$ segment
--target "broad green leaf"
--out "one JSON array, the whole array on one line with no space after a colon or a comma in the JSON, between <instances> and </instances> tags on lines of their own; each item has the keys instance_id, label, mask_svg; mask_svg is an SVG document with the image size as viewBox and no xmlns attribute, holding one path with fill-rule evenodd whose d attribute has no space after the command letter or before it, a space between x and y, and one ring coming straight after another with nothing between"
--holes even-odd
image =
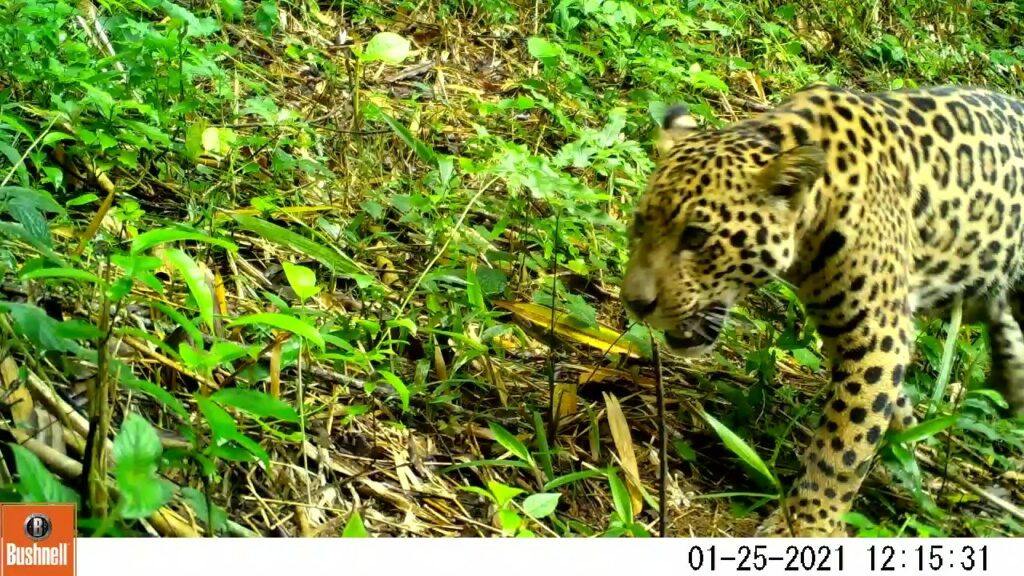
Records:
<instances>
[{"instance_id":1,"label":"broad green leaf","mask_svg":"<svg viewBox=\"0 0 1024 576\"><path fill-rule=\"evenodd\" d=\"M232 216L240 226L259 235L264 239L275 244L297 251L310 258L328 267L336 274L364 277L369 276L358 263L325 244L307 238L298 234L291 230L257 218L242 214Z\"/></svg>"},{"instance_id":2,"label":"broad green leaf","mask_svg":"<svg viewBox=\"0 0 1024 576\"><path fill-rule=\"evenodd\" d=\"M33 232L29 230L23 225L4 221L0 221L0 236L5 236L17 240L23 241L37 251L41 255L46 257L52 260L59 265L65 265L65 261L63 257L52 249L48 241L41 240L35 236Z\"/></svg>"},{"instance_id":3,"label":"broad green leaf","mask_svg":"<svg viewBox=\"0 0 1024 576\"><path fill-rule=\"evenodd\" d=\"M271 467L269 455L259 444L247 436L240 433L233 438L233 440L253 455L260 459L264 466L269 470Z\"/></svg>"},{"instance_id":4,"label":"broad green leaf","mask_svg":"<svg viewBox=\"0 0 1024 576\"><path fill-rule=\"evenodd\" d=\"M73 340L61 335L60 327L62 323L52 318L42 309L34 305L10 302L0 302L0 312L9 311L14 321L16 332L20 335L30 340L39 352L52 351L73 353L83 349Z\"/></svg>"},{"instance_id":5,"label":"broad green leaf","mask_svg":"<svg viewBox=\"0 0 1024 576\"><path fill-rule=\"evenodd\" d=\"M753 448L726 426L709 414L701 410L700 414L710 425L723 441L726 447L738 456L747 464L761 474L774 485L778 486L779 484L764 461L759 457Z\"/></svg>"},{"instance_id":6,"label":"broad green leaf","mask_svg":"<svg viewBox=\"0 0 1024 576\"><path fill-rule=\"evenodd\" d=\"M148 517L169 501L173 492L171 484L157 475L158 463L163 450L158 434L144 418L134 413L129 413L114 441L115 476L120 493L119 510L122 517L131 519Z\"/></svg>"},{"instance_id":7,"label":"broad green leaf","mask_svg":"<svg viewBox=\"0 0 1024 576\"><path fill-rule=\"evenodd\" d=\"M532 517L538 519L543 518L553 513L557 507L561 495L558 493L538 493L527 497L523 502L522 506L525 512Z\"/></svg>"},{"instance_id":8,"label":"broad green leaf","mask_svg":"<svg viewBox=\"0 0 1024 576\"><path fill-rule=\"evenodd\" d=\"M55 332L57 336L70 339L79 340L85 339L90 340L99 338L103 336L104 332L90 322L78 319L73 319L59 322L55 326Z\"/></svg>"},{"instance_id":9,"label":"broad green leaf","mask_svg":"<svg viewBox=\"0 0 1024 576\"><path fill-rule=\"evenodd\" d=\"M286 261L282 262L283 269L290 285L300 299L305 300L317 294L322 289L317 284L315 272L310 268Z\"/></svg>"},{"instance_id":10,"label":"broad green leaf","mask_svg":"<svg viewBox=\"0 0 1024 576\"><path fill-rule=\"evenodd\" d=\"M440 166L437 154L431 147L427 145L421 140L415 137L407 127L392 118L373 104L368 102L366 105L366 112L384 121L399 137L405 144L411 148L422 161L434 167Z\"/></svg>"},{"instance_id":11,"label":"broad green leaf","mask_svg":"<svg viewBox=\"0 0 1024 576\"><path fill-rule=\"evenodd\" d=\"M119 471L116 476L121 499L117 505L121 516L126 519L142 519L150 516L171 500L173 496L173 485L168 481L153 474L145 477Z\"/></svg>"},{"instance_id":12,"label":"broad green leaf","mask_svg":"<svg viewBox=\"0 0 1024 576\"><path fill-rule=\"evenodd\" d=\"M10 443L8 444L14 455L16 468L18 476L18 486L21 494L22 502L35 503L78 503L79 499L76 492L62 484L57 477L50 472L34 453L18 444Z\"/></svg>"},{"instance_id":13,"label":"broad green leaf","mask_svg":"<svg viewBox=\"0 0 1024 576\"><path fill-rule=\"evenodd\" d=\"M301 319L283 314L269 313L258 313L240 317L230 323L227 327L233 327L245 325L265 325L293 333L310 341L322 350L325 345L323 337L314 326Z\"/></svg>"},{"instance_id":14,"label":"broad green leaf","mask_svg":"<svg viewBox=\"0 0 1024 576\"><path fill-rule=\"evenodd\" d=\"M239 20L243 18L244 14L242 0L218 0L218 4L228 20Z\"/></svg>"},{"instance_id":15,"label":"broad green leaf","mask_svg":"<svg viewBox=\"0 0 1024 576\"><path fill-rule=\"evenodd\" d=\"M358 510L353 510L343 530L342 537L347 538L363 538L370 537L366 530L360 514Z\"/></svg>"},{"instance_id":16,"label":"broad green leaf","mask_svg":"<svg viewBox=\"0 0 1024 576\"><path fill-rule=\"evenodd\" d=\"M183 149L187 158L191 160L197 160L203 151L203 135L208 125L206 121L202 119L196 119L187 126Z\"/></svg>"},{"instance_id":17,"label":"broad green leaf","mask_svg":"<svg viewBox=\"0 0 1024 576\"><path fill-rule=\"evenodd\" d=\"M158 434L152 426L146 419L134 412L129 412L124 421L120 431L115 437L113 444L113 454L115 461L119 467L123 465L142 466L155 465L162 453L162 446Z\"/></svg>"},{"instance_id":18,"label":"broad green leaf","mask_svg":"<svg viewBox=\"0 0 1024 576\"><path fill-rule=\"evenodd\" d=\"M235 141L235 134L230 128L224 127L207 127L202 133L202 147L205 152L216 155L223 156L229 154Z\"/></svg>"},{"instance_id":19,"label":"broad green leaf","mask_svg":"<svg viewBox=\"0 0 1024 576\"><path fill-rule=\"evenodd\" d=\"M618 476L615 470L610 470L607 475L612 495L613 504L620 522L627 523L632 522L634 516L632 508L632 501L630 493L626 485Z\"/></svg>"},{"instance_id":20,"label":"broad green leaf","mask_svg":"<svg viewBox=\"0 0 1024 576\"><path fill-rule=\"evenodd\" d=\"M570 483L586 479L603 476L607 473L603 470L598 469L596 470L583 470L566 474L553 479L542 486L544 490L551 490Z\"/></svg>"},{"instance_id":21,"label":"broad green leaf","mask_svg":"<svg viewBox=\"0 0 1024 576\"><path fill-rule=\"evenodd\" d=\"M210 395L211 399L223 404L239 409L260 418L269 418L283 420L289 422L299 422L299 416L291 405L266 393L254 390L238 388L223 388Z\"/></svg>"},{"instance_id":22,"label":"broad green leaf","mask_svg":"<svg viewBox=\"0 0 1024 576\"><path fill-rule=\"evenodd\" d=\"M178 249L167 249L164 254L167 261L177 269L185 281L196 303L200 316L212 332L215 330L214 319L214 297L212 288L207 281L202 268L186 253Z\"/></svg>"},{"instance_id":23,"label":"broad green leaf","mask_svg":"<svg viewBox=\"0 0 1024 576\"><path fill-rule=\"evenodd\" d=\"M64 206L71 207L75 207L84 205L89 204L95 202L99 199L98 195L91 193L87 193L78 196L66 202Z\"/></svg>"},{"instance_id":24,"label":"broad green leaf","mask_svg":"<svg viewBox=\"0 0 1024 576\"><path fill-rule=\"evenodd\" d=\"M147 380L132 376L129 372L125 371L123 376L119 381L121 385L132 390L148 395L170 409L184 420L186 420L190 417L190 413L178 399L165 389Z\"/></svg>"},{"instance_id":25,"label":"broad green leaf","mask_svg":"<svg viewBox=\"0 0 1024 576\"><path fill-rule=\"evenodd\" d=\"M165 0L157 4L169 17L179 22L174 23L183 26L188 37L204 37L209 36L215 33L221 28L215 19L208 17L199 17L194 14L184 7L176 3Z\"/></svg>"},{"instance_id":26,"label":"broad green leaf","mask_svg":"<svg viewBox=\"0 0 1024 576\"><path fill-rule=\"evenodd\" d=\"M197 406L209 425L215 439L224 439L231 440L238 436L238 432L236 423L229 413L217 404L207 397L196 394L192 396L196 402Z\"/></svg>"},{"instance_id":27,"label":"broad green leaf","mask_svg":"<svg viewBox=\"0 0 1024 576\"><path fill-rule=\"evenodd\" d=\"M890 434L888 440L894 443L913 443L933 436L955 424L959 421L960 417L953 415L949 415L928 420L920 423L908 429Z\"/></svg>"},{"instance_id":28,"label":"broad green leaf","mask_svg":"<svg viewBox=\"0 0 1024 576\"><path fill-rule=\"evenodd\" d=\"M515 487L509 486L499 482L493 481L488 481L488 488L494 496L496 502L499 507L503 507L509 502L521 494L525 493L525 490Z\"/></svg>"},{"instance_id":29,"label":"broad green leaf","mask_svg":"<svg viewBox=\"0 0 1024 576\"><path fill-rule=\"evenodd\" d=\"M184 487L181 491L181 495L195 513L200 522L204 526L211 525L215 533L222 533L227 529L228 523L228 515L224 509L211 502L212 508L212 518L208 509L208 502L206 497L202 492L191 487Z\"/></svg>"},{"instance_id":30,"label":"broad green leaf","mask_svg":"<svg viewBox=\"0 0 1024 576\"><path fill-rule=\"evenodd\" d=\"M406 385L398 376L387 370L378 370L377 372L394 388L402 403L404 413L409 410L410 398L410 391Z\"/></svg>"},{"instance_id":31,"label":"broad green leaf","mask_svg":"<svg viewBox=\"0 0 1024 576\"><path fill-rule=\"evenodd\" d=\"M515 510L509 509L503 509L499 511L499 523L503 531L507 534L515 534L517 530L523 525L523 519Z\"/></svg>"},{"instance_id":32,"label":"broad green leaf","mask_svg":"<svg viewBox=\"0 0 1024 576\"><path fill-rule=\"evenodd\" d=\"M815 372L819 370L821 362L818 356L812 351L806 348L798 348L791 351L792 354L797 361L803 366Z\"/></svg>"},{"instance_id":33,"label":"broad green leaf","mask_svg":"<svg viewBox=\"0 0 1024 576\"><path fill-rule=\"evenodd\" d=\"M527 46L529 54L535 58L541 60L556 58L563 55L564 51L561 46L557 45L546 39L538 37L530 37L527 41Z\"/></svg>"},{"instance_id":34,"label":"broad green leaf","mask_svg":"<svg viewBox=\"0 0 1024 576\"><path fill-rule=\"evenodd\" d=\"M525 445L513 434L496 422L491 422L489 425L490 430L495 436L496 441L506 449L522 460L532 465L534 461L532 456Z\"/></svg>"},{"instance_id":35,"label":"broad green leaf","mask_svg":"<svg viewBox=\"0 0 1024 576\"><path fill-rule=\"evenodd\" d=\"M371 38L362 54L361 58L366 61L378 61L393 65L399 64L407 58L411 46L409 40L393 32L380 32Z\"/></svg>"},{"instance_id":36,"label":"broad green leaf","mask_svg":"<svg viewBox=\"0 0 1024 576\"><path fill-rule=\"evenodd\" d=\"M148 231L141 234L133 240L130 251L134 255L160 244L182 241L193 241L216 245L233 252L237 251L237 245L229 240L213 237L196 230L184 227L168 227Z\"/></svg>"},{"instance_id":37,"label":"broad green leaf","mask_svg":"<svg viewBox=\"0 0 1024 576\"><path fill-rule=\"evenodd\" d=\"M72 280L79 280L102 286L104 284L103 280L96 275L88 271L70 268L38 268L20 275L20 280L30 280L44 278L58 278Z\"/></svg>"}]
</instances>

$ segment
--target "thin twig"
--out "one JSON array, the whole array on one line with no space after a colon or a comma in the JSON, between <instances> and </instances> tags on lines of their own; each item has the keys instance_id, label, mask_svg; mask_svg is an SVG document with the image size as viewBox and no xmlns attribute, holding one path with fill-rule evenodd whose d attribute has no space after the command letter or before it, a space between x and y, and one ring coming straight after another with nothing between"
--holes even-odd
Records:
<instances>
[{"instance_id":1,"label":"thin twig","mask_svg":"<svg viewBox=\"0 0 1024 576\"><path fill-rule=\"evenodd\" d=\"M666 499L668 476L667 453L667 429L665 413L665 400L659 349L653 333L649 331L652 348L652 361L654 365L657 406L659 451L659 514L660 536L663 538L667 536L667 510Z\"/></svg>"}]
</instances>

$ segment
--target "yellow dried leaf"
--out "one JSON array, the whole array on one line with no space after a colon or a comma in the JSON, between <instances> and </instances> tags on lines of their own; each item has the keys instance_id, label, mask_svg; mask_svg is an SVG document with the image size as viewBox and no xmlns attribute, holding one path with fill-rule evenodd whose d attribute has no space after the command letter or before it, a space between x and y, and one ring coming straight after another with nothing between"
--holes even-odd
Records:
<instances>
[{"instance_id":1,"label":"yellow dried leaf","mask_svg":"<svg viewBox=\"0 0 1024 576\"><path fill-rule=\"evenodd\" d=\"M31 435L36 433L36 424L33 419L34 401L28 389L21 382L19 374L19 368L16 362L11 356L4 358L0 367L0 373L4 387L5 402L9 405L13 424Z\"/></svg>"},{"instance_id":2,"label":"yellow dried leaf","mask_svg":"<svg viewBox=\"0 0 1024 576\"><path fill-rule=\"evenodd\" d=\"M634 517L641 508L642 502L638 469L635 454L627 421L615 396L607 393L603 393L606 405L608 422L621 466L625 476L627 488L630 493Z\"/></svg>"},{"instance_id":3,"label":"yellow dried leaf","mask_svg":"<svg viewBox=\"0 0 1024 576\"><path fill-rule=\"evenodd\" d=\"M495 305L507 310L532 323L548 329L553 328L554 332L559 335L608 353L626 355L635 358L641 358L639 350L623 338L619 332L605 325L601 324L593 328L581 328L569 323L570 319L568 312L555 311L555 326L551 326L552 313L549 307L532 303L501 301L495 301Z\"/></svg>"},{"instance_id":4,"label":"yellow dried leaf","mask_svg":"<svg viewBox=\"0 0 1024 576\"><path fill-rule=\"evenodd\" d=\"M559 423L576 413L578 401L577 392L577 385L572 383L556 382L554 388L554 396L553 407L555 420Z\"/></svg>"},{"instance_id":5,"label":"yellow dried leaf","mask_svg":"<svg viewBox=\"0 0 1024 576\"><path fill-rule=\"evenodd\" d=\"M634 376L631 372L618 369L603 367L589 367L579 366L580 372L577 382L581 385L592 383L604 382L612 380L623 380L629 382L638 384L644 387L653 388L656 384L655 379L643 376Z\"/></svg>"}]
</instances>

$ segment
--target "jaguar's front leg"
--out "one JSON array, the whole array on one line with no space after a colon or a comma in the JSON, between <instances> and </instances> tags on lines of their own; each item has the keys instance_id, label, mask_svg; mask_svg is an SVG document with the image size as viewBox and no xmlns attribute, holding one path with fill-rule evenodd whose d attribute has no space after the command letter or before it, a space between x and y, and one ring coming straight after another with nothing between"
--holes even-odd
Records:
<instances>
[{"instance_id":1,"label":"jaguar's front leg","mask_svg":"<svg viewBox=\"0 0 1024 576\"><path fill-rule=\"evenodd\" d=\"M850 310L819 313L818 329L832 355L832 391L815 434L803 455L802 472L786 498L792 524L791 532L780 507L758 529L757 536L845 536L842 515L850 510L883 436L889 427L901 394L904 374L910 358L911 321L902 296L893 296L863 303L861 307Z\"/></svg>"}]
</instances>

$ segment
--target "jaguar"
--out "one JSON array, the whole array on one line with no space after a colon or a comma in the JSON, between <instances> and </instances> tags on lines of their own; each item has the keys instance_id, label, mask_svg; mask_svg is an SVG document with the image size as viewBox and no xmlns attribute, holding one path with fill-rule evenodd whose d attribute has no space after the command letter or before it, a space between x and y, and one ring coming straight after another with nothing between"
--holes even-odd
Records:
<instances>
[{"instance_id":1,"label":"jaguar","mask_svg":"<svg viewBox=\"0 0 1024 576\"><path fill-rule=\"evenodd\" d=\"M946 314L957 302L964 307L966 321L986 324L991 348L990 385L1001 392L1014 416L1024 415L1024 308L1020 299L1024 286L1024 101L990 89L970 86L942 86L870 92L817 83L794 92L775 107L719 128L701 128L683 104L668 109L657 135L657 161L629 226L629 257L620 287L621 302L631 317L662 333L671 352L692 357L706 354L718 340L733 304L771 281L782 280L793 286L820 337L830 370L830 390L810 442L802 452L800 470L781 505L761 522L754 536L834 537L846 535L842 516L850 510L886 431L904 429L918 423L904 383L914 350L916 313Z\"/></svg>"}]
</instances>

